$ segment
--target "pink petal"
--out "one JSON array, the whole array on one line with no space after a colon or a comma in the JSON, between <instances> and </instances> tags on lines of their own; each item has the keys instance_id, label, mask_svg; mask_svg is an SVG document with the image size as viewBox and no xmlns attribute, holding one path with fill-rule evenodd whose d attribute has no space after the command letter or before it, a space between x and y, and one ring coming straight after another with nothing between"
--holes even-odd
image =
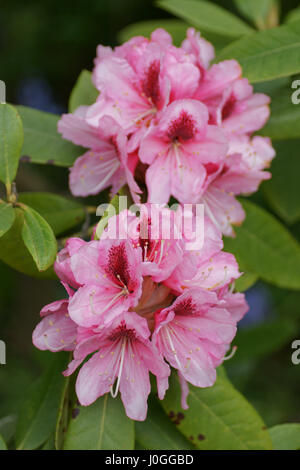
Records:
<instances>
[{"instance_id":1,"label":"pink petal","mask_svg":"<svg viewBox=\"0 0 300 470\"><path fill-rule=\"evenodd\" d=\"M36 327L33 333L33 338L32 336L33 343L38 349L45 350L49 350L53 352L62 351L60 350L70 351L74 350L76 343L77 325L68 317L67 308L65 308L65 314L60 311L47 315Z\"/></svg>"},{"instance_id":2,"label":"pink petal","mask_svg":"<svg viewBox=\"0 0 300 470\"><path fill-rule=\"evenodd\" d=\"M62 134L63 138L69 140L78 145L88 148L97 148L99 142L99 138L97 128L92 126L88 124L82 114L81 109L72 114L63 114L62 117L58 123L58 131ZM87 108L85 106L85 111Z\"/></svg>"}]
</instances>

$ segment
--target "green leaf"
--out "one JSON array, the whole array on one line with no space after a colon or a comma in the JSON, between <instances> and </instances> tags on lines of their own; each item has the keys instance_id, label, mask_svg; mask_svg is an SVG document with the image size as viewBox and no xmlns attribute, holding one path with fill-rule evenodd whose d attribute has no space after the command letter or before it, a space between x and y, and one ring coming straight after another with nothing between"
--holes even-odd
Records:
<instances>
[{"instance_id":1,"label":"green leaf","mask_svg":"<svg viewBox=\"0 0 300 470\"><path fill-rule=\"evenodd\" d=\"M276 351L280 350L280 348L286 345L293 337L295 330L297 327L297 322L290 318L286 319L279 319L271 322L267 322L263 324L250 328L239 330L233 343L237 346L237 351L230 361L232 363L246 360L250 358L255 359L264 357Z\"/></svg>"},{"instance_id":2,"label":"green leaf","mask_svg":"<svg viewBox=\"0 0 300 470\"><path fill-rule=\"evenodd\" d=\"M292 23L292 22L300 20L300 8L298 7L289 12L286 16L284 20L284 23Z\"/></svg>"},{"instance_id":3,"label":"green leaf","mask_svg":"<svg viewBox=\"0 0 300 470\"><path fill-rule=\"evenodd\" d=\"M284 25L271 29L255 33L235 41L228 46L224 48L218 56L216 61L222 61L228 59L236 59L242 67L243 71L243 76L249 79L252 83L270 80L280 77L288 76L300 72L300 62L299 58L300 42L300 20L288 25Z\"/></svg>"},{"instance_id":4,"label":"green leaf","mask_svg":"<svg viewBox=\"0 0 300 470\"><path fill-rule=\"evenodd\" d=\"M161 403L166 412L176 420L178 429L184 435L201 450L251 450L272 449L271 440L262 420L255 410L247 401L232 385L224 375L219 374L216 383L211 387L202 389L189 385L188 410L182 410L180 401L181 391L177 375L173 374L170 381L170 386L165 398ZM176 419L179 413L180 419Z\"/></svg>"},{"instance_id":5,"label":"green leaf","mask_svg":"<svg viewBox=\"0 0 300 470\"><path fill-rule=\"evenodd\" d=\"M94 86L92 82L92 76L91 72L86 70L82 70L79 76L71 93L69 100L69 112L71 113L75 111L79 106L84 105L89 105L94 104L99 94L98 90Z\"/></svg>"},{"instance_id":6,"label":"green leaf","mask_svg":"<svg viewBox=\"0 0 300 470\"><path fill-rule=\"evenodd\" d=\"M64 353L56 353L49 368L46 371L34 384L29 392L27 397L20 412L17 426L16 441L17 450L21 449L26 450L35 449L42 445L50 436L54 429L61 395L65 380L62 373L66 366L68 358L68 354Z\"/></svg>"},{"instance_id":7,"label":"green leaf","mask_svg":"<svg viewBox=\"0 0 300 470\"><path fill-rule=\"evenodd\" d=\"M7 450L7 447L5 442L2 436L0 434L0 450Z\"/></svg>"},{"instance_id":8,"label":"green leaf","mask_svg":"<svg viewBox=\"0 0 300 470\"><path fill-rule=\"evenodd\" d=\"M271 95L271 113L270 118L262 130L258 131L260 135L267 136L275 140L294 139L300 137L300 105L294 104L292 101L292 95L295 90L290 87L281 87L272 94Z\"/></svg>"},{"instance_id":9,"label":"green leaf","mask_svg":"<svg viewBox=\"0 0 300 470\"><path fill-rule=\"evenodd\" d=\"M273 443L274 449L279 450L300 450L300 424L296 423L286 423L288 424L283 424L272 427L269 430Z\"/></svg>"},{"instance_id":10,"label":"green leaf","mask_svg":"<svg viewBox=\"0 0 300 470\"><path fill-rule=\"evenodd\" d=\"M21 233L24 243L35 262L39 271L44 271L54 263L57 252L57 243L53 231L49 225L41 215L33 209L25 205L20 203L24 213L24 221Z\"/></svg>"},{"instance_id":11,"label":"green leaf","mask_svg":"<svg viewBox=\"0 0 300 470\"><path fill-rule=\"evenodd\" d=\"M249 271L256 274L264 280L283 288L294 289L300 289L300 247L298 243L280 222L273 216L260 207L248 201L243 200L242 204L246 212L246 219L242 225L235 228L236 234L236 238L226 238L224 241L225 250L233 253L236 257L238 262Z\"/></svg>"},{"instance_id":12,"label":"green leaf","mask_svg":"<svg viewBox=\"0 0 300 470\"><path fill-rule=\"evenodd\" d=\"M21 118L15 108L11 105L0 103L0 181L8 185L14 180L17 172L23 141L23 131Z\"/></svg>"},{"instance_id":13,"label":"green leaf","mask_svg":"<svg viewBox=\"0 0 300 470\"><path fill-rule=\"evenodd\" d=\"M23 122L24 130L24 144L22 150L23 159L32 163L47 164L51 164L68 167L72 165L77 158L84 153L84 149L75 145L68 141L63 139L57 130L57 124L60 116L40 111L30 108L22 106L18 106L17 108Z\"/></svg>"},{"instance_id":14,"label":"green leaf","mask_svg":"<svg viewBox=\"0 0 300 470\"><path fill-rule=\"evenodd\" d=\"M52 432L50 436L47 440L43 445L41 449L42 450L57 450L55 449L54 440L54 436Z\"/></svg>"},{"instance_id":15,"label":"green leaf","mask_svg":"<svg viewBox=\"0 0 300 470\"><path fill-rule=\"evenodd\" d=\"M300 143L300 139L288 141L275 142L274 146L276 151L276 157L272 164L272 179L263 184L263 191L270 205L281 218L290 225L300 220L300 196L299 185L300 163L300 154L299 149Z\"/></svg>"},{"instance_id":16,"label":"green leaf","mask_svg":"<svg viewBox=\"0 0 300 470\"><path fill-rule=\"evenodd\" d=\"M205 1L187 0L183 2L182 0L162 0L157 2L157 5L161 8L177 16L196 27L202 30L234 38L251 33L253 30L249 25L228 11L219 6L209 2Z\"/></svg>"},{"instance_id":17,"label":"green leaf","mask_svg":"<svg viewBox=\"0 0 300 470\"><path fill-rule=\"evenodd\" d=\"M108 393L91 405L86 407L79 406L74 414L74 418L70 421L64 445L64 450L115 450L134 449L134 423L125 414L124 408L120 398L113 399Z\"/></svg>"},{"instance_id":18,"label":"green leaf","mask_svg":"<svg viewBox=\"0 0 300 470\"><path fill-rule=\"evenodd\" d=\"M150 395L148 402L148 411L146 420L143 422L135 422L136 439L140 445L145 449L152 450L189 450L194 448L182 435L176 428L176 427L165 414L155 398Z\"/></svg>"},{"instance_id":19,"label":"green leaf","mask_svg":"<svg viewBox=\"0 0 300 470\"><path fill-rule=\"evenodd\" d=\"M4 202L0 202L0 238L3 235L10 229L14 222L15 218L15 213L13 208L11 204L8 204Z\"/></svg>"},{"instance_id":20,"label":"green leaf","mask_svg":"<svg viewBox=\"0 0 300 470\"><path fill-rule=\"evenodd\" d=\"M29 206L39 213L48 223L51 227L55 235L58 235L77 225L85 220L85 211L83 206L76 201L71 200L55 194L39 192L30 192L26 193L20 193L18 197L19 201Z\"/></svg>"},{"instance_id":21,"label":"green leaf","mask_svg":"<svg viewBox=\"0 0 300 470\"><path fill-rule=\"evenodd\" d=\"M246 291L247 290L251 287L257 282L258 278L257 274L250 272L244 272L244 274L239 278L235 281L235 291L242 292Z\"/></svg>"},{"instance_id":22,"label":"green leaf","mask_svg":"<svg viewBox=\"0 0 300 470\"><path fill-rule=\"evenodd\" d=\"M255 24L258 29L266 29L272 27L277 26L278 22L279 9L278 0L234 0L236 5L239 10L244 16Z\"/></svg>"},{"instance_id":23,"label":"green leaf","mask_svg":"<svg viewBox=\"0 0 300 470\"><path fill-rule=\"evenodd\" d=\"M21 232L22 232L24 221L24 212L17 207L15 210L15 220L10 230L5 233L0 239L0 259L14 269L27 275L40 278L57 278L52 267L43 272L39 272L32 257L28 251L24 243Z\"/></svg>"},{"instance_id":24,"label":"green leaf","mask_svg":"<svg viewBox=\"0 0 300 470\"><path fill-rule=\"evenodd\" d=\"M188 25L180 20L172 19L165 19L161 20L152 20L139 22L131 24L123 29L118 36L120 44L130 39L135 36L144 36L150 38L151 34L154 30L158 28L162 28L166 30L172 37L175 45L179 47L186 36L186 32Z\"/></svg>"},{"instance_id":25,"label":"green leaf","mask_svg":"<svg viewBox=\"0 0 300 470\"><path fill-rule=\"evenodd\" d=\"M0 433L3 438L8 445L15 433L16 425L16 421L17 419L15 415L9 415L0 419Z\"/></svg>"},{"instance_id":26,"label":"green leaf","mask_svg":"<svg viewBox=\"0 0 300 470\"><path fill-rule=\"evenodd\" d=\"M55 447L56 450L62 450L69 422L71 418L72 414L72 410L74 406L77 401L75 390L75 376L66 378L64 386L62 390L58 412L57 417L54 439Z\"/></svg>"}]
</instances>

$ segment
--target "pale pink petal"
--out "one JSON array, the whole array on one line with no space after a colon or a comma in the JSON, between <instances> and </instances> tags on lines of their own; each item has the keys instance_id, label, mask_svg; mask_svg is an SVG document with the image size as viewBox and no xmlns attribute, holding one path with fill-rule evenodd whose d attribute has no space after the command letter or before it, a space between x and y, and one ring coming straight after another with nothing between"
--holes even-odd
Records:
<instances>
[{"instance_id":1,"label":"pale pink petal","mask_svg":"<svg viewBox=\"0 0 300 470\"><path fill-rule=\"evenodd\" d=\"M84 364L79 372L76 383L76 391L80 404L84 406L87 406L94 402L99 397L110 391L110 389L114 382L118 371L117 363L119 356L119 351L116 351L115 343L111 342L101 346L101 351L96 353Z\"/></svg>"},{"instance_id":2,"label":"pale pink petal","mask_svg":"<svg viewBox=\"0 0 300 470\"><path fill-rule=\"evenodd\" d=\"M86 122L85 118L85 114L87 110L87 107L84 107L84 115L81 109L73 114L64 114L58 123L58 131L62 134L63 138L69 140L78 145L88 148L96 148L99 144L99 137L97 127L93 127Z\"/></svg>"},{"instance_id":3,"label":"pale pink petal","mask_svg":"<svg viewBox=\"0 0 300 470\"><path fill-rule=\"evenodd\" d=\"M45 350L49 350L53 352L62 351L60 350L70 351L74 350L76 343L77 326L69 317L67 309L66 307L64 313L60 311L51 314L42 319L40 323L36 327L33 333L33 338L32 336L33 343L38 349Z\"/></svg>"},{"instance_id":4,"label":"pale pink petal","mask_svg":"<svg viewBox=\"0 0 300 470\"><path fill-rule=\"evenodd\" d=\"M74 196L85 196L98 194L104 189L112 185L114 177L119 169L121 164L113 147L109 151L105 152L89 151L82 156L78 158L73 166L70 170L70 175L69 182L71 191ZM122 180L120 180L120 184L118 190L122 185Z\"/></svg>"},{"instance_id":5,"label":"pale pink petal","mask_svg":"<svg viewBox=\"0 0 300 470\"><path fill-rule=\"evenodd\" d=\"M191 287L194 286L201 287L205 289L219 289L230 284L234 280L240 277L241 273L239 271L237 263L234 256L231 253L221 252L212 257L211 259L206 262L199 264L197 274L190 280L186 280L186 285Z\"/></svg>"},{"instance_id":6,"label":"pale pink petal","mask_svg":"<svg viewBox=\"0 0 300 470\"><path fill-rule=\"evenodd\" d=\"M241 76L242 71L240 66L237 61L233 60L227 60L213 65L204 75L204 77L201 81L199 88L197 92L197 98L201 100L205 100L209 99L213 97L222 95L223 91Z\"/></svg>"},{"instance_id":7,"label":"pale pink petal","mask_svg":"<svg viewBox=\"0 0 300 470\"><path fill-rule=\"evenodd\" d=\"M171 194L171 159L168 155L156 158L155 160L146 171L146 181L148 192L148 203L154 203L163 204L168 202Z\"/></svg>"},{"instance_id":8,"label":"pale pink petal","mask_svg":"<svg viewBox=\"0 0 300 470\"><path fill-rule=\"evenodd\" d=\"M183 42L181 47L190 54L194 55L197 61L198 65L202 68L207 69L211 61L215 58L215 53L213 45L201 37L200 33L193 28L188 28L187 33L187 38Z\"/></svg>"},{"instance_id":9,"label":"pale pink petal","mask_svg":"<svg viewBox=\"0 0 300 470\"><path fill-rule=\"evenodd\" d=\"M212 184L205 192L201 200L204 204L206 213L218 229L226 235L232 236L234 233L232 225L239 225L243 222L245 215L243 208L233 194L227 193L216 185Z\"/></svg>"}]
</instances>

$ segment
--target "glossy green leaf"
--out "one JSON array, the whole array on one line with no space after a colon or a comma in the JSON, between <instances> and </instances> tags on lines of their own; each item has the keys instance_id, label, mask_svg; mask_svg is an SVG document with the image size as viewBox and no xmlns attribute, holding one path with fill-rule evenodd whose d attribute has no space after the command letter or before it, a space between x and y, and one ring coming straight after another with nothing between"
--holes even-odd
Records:
<instances>
[{"instance_id":1,"label":"glossy green leaf","mask_svg":"<svg viewBox=\"0 0 300 470\"><path fill-rule=\"evenodd\" d=\"M42 450L55 450L54 437L53 433L52 432L50 436L47 440L43 445L41 449Z\"/></svg>"},{"instance_id":2,"label":"glossy green leaf","mask_svg":"<svg viewBox=\"0 0 300 470\"><path fill-rule=\"evenodd\" d=\"M161 20L152 20L139 22L131 24L122 30L118 35L120 44L124 42L135 36L144 36L150 38L151 34L155 29L160 28L164 29L172 35L173 41L176 46L180 46L181 42L185 39L188 25L182 21L174 19L165 19Z\"/></svg>"},{"instance_id":3,"label":"glossy green leaf","mask_svg":"<svg viewBox=\"0 0 300 470\"><path fill-rule=\"evenodd\" d=\"M249 25L222 7L206 1L186 0L184 2L181 0L161 0L156 3L159 7L177 16L201 30L203 30L234 38L251 33L253 30Z\"/></svg>"},{"instance_id":4,"label":"glossy green leaf","mask_svg":"<svg viewBox=\"0 0 300 470\"><path fill-rule=\"evenodd\" d=\"M74 413L69 425L64 445L64 450L130 450L134 448L134 423L126 416L123 405L119 397L114 400L108 393L91 405L86 407L79 406Z\"/></svg>"},{"instance_id":5,"label":"glossy green leaf","mask_svg":"<svg viewBox=\"0 0 300 470\"><path fill-rule=\"evenodd\" d=\"M44 218L37 212L33 209L27 206L22 204L22 209L24 213L24 221L21 233L24 243L35 262L39 271L44 271L54 263L57 252L57 241L51 228Z\"/></svg>"},{"instance_id":6,"label":"glossy green leaf","mask_svg":"<svg viewBox=\"0 0 300 470\"><path fill-rule=\"evenodd\" d=\"M284 20L284 23L292 23L292 22L300 20L300 8L298 7L288 12Z\"/></svg>"},{"instance_id":7,"label":"glossy green leaf","mask_svg":"<svg viewBox=\"0 0 300 470\"><path fill-rule=\"evenodd\" d=\"M8 415L0 419L0 434L7 443L9 443L14 435L15 434L17 417L14 415Z\"/></svg>"},{"instance_id":8,"label":"glossy green leaf","mask_svg":"<svg viewBox=\"0 0 300 470\"><path fill-rule=\"evenodd\" d=\"M69 112L73 112L80 106L85 105L89 105L94 104L99 94L98 90L94 86L91 79L92 75L90 71L82 70L79 76L71 93L69 100Z\"/></svg>"},{"instance_id":9,"label":"glossy green leaf","mask_svg":"<svg viewBox=\"0 0 300 470\"><path fill-rule=\"evenodd\" d=\"M7 447L5 442L2 436L0 434L0 451L3 450L7 450Z\"/></svg>"},{"instance_id":10,"label":"glossy green leaf","mask_svg":"<svg viewBox=\"0 0 300 470\"><path fill-rule=\"evenodd\" d=\"M300 424L296 423L288 423L274 426L269 429L269 432L271 436L273 444L275 450L300 450Z\"/></svg>"},{"instance_id":11,"label":"glossy green leaf","mask_svg":"<svg viewBox=\"0 0 300 470\"><path fill-rule=\"evenodd\" d=\"M58 235L81 223L85 221L85 211L83 206L79 203L77 201L71 200L55 194L39 192L29 192L27 193L20 193L18 197L19 201L29 206L39 213L48 223L51 227L55 235Z\"/></svg>"},{"instance_id":12,"label":"glossy green leaf","mask_svg":"<svg viewBox=\"0 0 300 470\"><path fill-rule=\"evenodd\" d=\"M255 359L264 357L279 350L289 342L293 337L297 324L294 320L289 318L285 319L279 319L271 322L267 322L251 328L243 329L238 331L237 335L233 341L233 345L237 346L237 351L230 361L232 363L250 359L248 358Z\"/></svg>"},{"instance_id":13,"label":"glossy green leaf","mask_svg":"<svg viewBox=\"0 0 300 470\"><path fill-rule=\"evenodd\" d=\"M45 271L41 272L37 269L36 265L32 257L28 251L25 245L21 234L24 222L24 213L21 209L17 208L15 210L15 220L10 230L7 231L0 239L0 259L14 269L30 276L41 278L57 278L52 267Z\"/></svg>"},{"instance_id":14,"label":"glossy green leaf","mask_svg":"<svg viewBox=\"0 0 300 470\"><path fill-rule=\"evenodd\" d=\"M14 222L15 218L15 214L14 209L11 204L8 204L4 202L0 202L0 237L6 233L11 227Z\"/></svg>"},{"instance_id":15,"label":"glossy green leaf","mask_svg":"<svg viewBox=\"0 0 300 470\"><path fill-rule=\"evenodd\" d=\"M65 370L69 354L62 352L55 354L50 366L38 380L33 385L29 391L20 413L17 426L16 439L17 450L22 449L26 450L35 449L44 443L50 436L54 429L62 390L66 379L62 376L62 371Z\"/></svg>"},{"instance_id":16,"label":"glossy green leaf","mask_svg":"<svg viewBox=\"0 0 300 470\"><path fill-rule=\"evenodd\" d=\"M77 410L77 398L76 394L75 389L76 376L73 375L66 378L64 386L61 394L56 424L54 438L54 442L56 450L61 450L63 447L68 427L70 421L74 415L74 409ZM75 410L75 415L77 412Z\"/></svg>"},{"instance_id":17,"label":"glossy green leaf","mask_svg":"<svg viewBox=\"0 0 300 470\"><path fill-rule=\"evenodd\" d=\"M256 283L258 279L258 275L254 273L245 271L242 276L235 281L235 291L241 292L245 291L251 287ZM240 270L243 271L241 267L240 266Z\"/></svg>"},{"instance_id":18,"label":"glossy green leaf","mask_svg":"<svg viewBox=\"0 0 300 470\"><path fill-rule=\"evenodd\" d=\"M188 410L182 410L180 401L181 391L177 375L173 374L170 381L170 386L165 398L161 403L166 412L176 420L178 430L183 434L201 450L249 450L272 449L271 440L262 420L254 409L247 401L232 385L227 378L220 374L213 387L202 389L189 385Z\"/></svg>"},{"instance_id":19,"label":"glossy green leaf","mask_svg":"<svg viewBox=\"0 0 300 470\"><path fill-rule=\"evenodd\" d=\"M243 206L246 212L246 218L243 224L239 227L235 228L236 234L236 238L225 238L225 250L233 253L236 257L238 262L242 264L249 271L256 274L262 279L283 288L294 289L300 289L300 247L298 243L281 223L276 218L260 207L248 201L243 200Z\"/></svg>"},{"instance_id":20,"label":"glossy green leaf","mask_svg":"<svg viewBox=\"0 0 300 470\"><path fill-rule=\"evenodd\" d=\"M136 439L140 445L145 449L152 450L188 450L194 448L176 428L176 427L166 415L154 397L150 397L148 401L148 411L146 420L143 422L136 422L135 425Z\"/></svg>"},{"instance_id":21,"label":"glossy green leaf","mask_svg":"<svg viewBox=\"0 0 300 470\"><path fill-rule=\"evenodd\" d=\"M0 180L5 184L10 184L15 178L17 172L23 141L23 131L21 118L15 108L8 104L0 103Z\"/></svg>"},{"instance_id":22,"label":"glossy green leaf","mask_svg":"<svg viewBox=\"0 0 300 470\"><path fill-rule=\"evenodd\" d=\"M294 139L300 137L300 104L294 104L292 101L292 97L295 90L299 96L298 90L292 89L290 85L285 87L282 87L275 91L271 96L271 114L269 120L262 130L258 131L260 135L268 136L274 140ZM298 95L296 99L300 99Z\"/></svg>"},{"instance_id":23,"label":"glossy green leaf","mask_svg":"<svg viewBox=\"0 0 300 470\"><path fill-rule=\"evenodd\" d=\"M270 205L285 222L292 224L300 220L300 194L299 185L300 163L300 139L279 142L275 142L274 145L276 152L276 157L271 166L272 178L263 185L263 190Z\"/></svg>"},{"instance_id":24,"label":"glossy green leaf","mask_svg":"<svg viewBox=\"0 0 300 470\"><path fill-rule=\"evenodd\" d=\"M24 132L24 144L22 150L22 159L33 163L48 164L52 164L60 166L71 166L77 158L84 153L84 149L75 145L61 137L57 130L57 124L60 116L40 111L30 108L22 106L18 106L17 108L23 122Z\"/></svg>"},{"instance_id":25,"label":"glossy green leaf","mask_svg":"<svg viewBox=\"0 0 300 470\"><path fill-rule=\"evenodd\" d=\"M235 59L241 64L243 71L243 76L249 79L251 83L270 80L295 74L300 72L300 20L290 24L255 33L235 41L221 51L217 58L217 62L228 59Z\"/></svg>"},{"instance_id":26,"label":"glossy green leaf","mask_svg":"<svg viewBox=\"0 0 300 470\"><path fill-rule=\"evenodd\" d=\"M253 22L258 29L266 29L272 27L277 26L278 22L279 9L278 0L234 0L235 3L239 11L249 20Z\"/></svg>"}]
</instances>

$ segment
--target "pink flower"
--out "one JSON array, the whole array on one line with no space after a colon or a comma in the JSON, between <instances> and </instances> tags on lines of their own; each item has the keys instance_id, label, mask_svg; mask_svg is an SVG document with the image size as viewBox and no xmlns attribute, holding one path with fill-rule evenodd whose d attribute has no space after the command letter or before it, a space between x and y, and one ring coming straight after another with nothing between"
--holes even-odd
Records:
<instances>
[{"instance_id":1,"label":"pink flower","mask_svg":"<svg viewBox=\"0 0 300 470\"><path fill-rule=\"evenodd\" d=\"M196 288L185 291L170 307L156 313L155 320L156 324L153 336L153 340L161 353L172 367L176 368L187 381L198 387L208 387L213 385L216 379L216 367L222 363L225 354L236 332L236 321L218 298L215 293Z\"/></svg>"},{"instance_id":2,"label":"pink flower","mask_svg":"<svg viewBox=\"0 0 300 470\"><path fill-rule=\"evenodd\" d=\"M134 247L140 247L142 256L142 270L143 276L150 275L155 282L159 282L168 278L176 266L181 262L184 249L184 243L182 239L180 227L176 220L176 212L166 208L157 204L143 204L135 206L141 211L138 218L133 212L126 210L122 211L119 215L111 217L108 222L107 227L101 237L102 240L113 235L117 238L129 238L132 242ZM120 230L115 233L115 226Z\"/></svg>"},{"instance_id":3,"label":"pink flower","mask_svg":"<svg viewBox=\"0 0 300 470\"><path fill-rule=\"evenodd\" d=\"M70 351L75 350L77 334L77 326L70 318L68 312L68 299L56 301L46 306L41 310L40 314L43 318L40 323L36 327L32 335L33 344L39 349L44 350L48 350L55 352L63 350L66 351Z\"/></svg>"},{"instance_id":4,"label":"pink flower","mask_svg":"<svg viewBox=\"0 0 300 470\"><path fill-rule=\"evenodd\" d=\"M147 410L147 400L150 390L149 371L156 375L158 383L158 389L161 400L165 392L164 384L170 373L170 369L160 356L149 340L150 333L148 329L146 320L132 312L123 314L117 318L106 328L99 333L95 332L91 338L78 345L74 353L77 365L84 360L87 354L94 352L93 356L84 364L79 373L76 384L76 392L81 404L87 406L106 393L111 392L113 397L117 395L119 388L128 418L141 421L146 418ZM73 372L73 368L65 374ZM113 389L115 381L115 389Z\"/></svg>"},{"instance_id":5,"label":"pink flower","mask_svg":"<svg viewBox=\"0 0 300 470\"><path fill-rule=\"evenodd\" d=\"M79 238L71 238L68 239L64 248L58 253L54 266L55 272L62 282L66 284L66 286L70 286L73 288L78 288L79 285L75 278L72 270L70 261L72 256L78 251L80 247L86 244L86 242Z\"/></svg>"},{"instance_id":6,"label":"pink flower","mask_svg":"<svg viewBox=\"0 0 300 470\"><path fill-rule=\"evenodd\" d=\"M77 159L70 171L70 189L74 196L86 196L99 193L106 188L111 186L113 195L127 182L132 192L134 199L138 199L137 194L140 190L134 181L133 176L128 166L128 155L126 150L127 138L122 130L112 117L108 116L104 116L93 126L87 123L86 118L86 108L82 107L77 109L74 114L64 114L58 124L58 130L62 133L63 137L77 144L91 149L82 156Z\"/></svg>"},{"instance_id":7,"label":"pink flower","mask_svg":"<svg viewBox=\"0 0 300 470\"><path fill-rule=\"evenodd\" d=\"M196 252L188 249L196 219L192 212L188 213L183 223L181 211L148 205L139 205L140 216L124 211L110 220L99 241L81 242L77 239L69 240L66 247L58 257L57 272L67 282L66 287L70 298L47 306L42 312L49 313L36 328L33 337L34 344L41 349L59 350L63 349L74 350L73 358L64 374L71 375L91 353L92 357L82 366L77 379L76 390L81 404L88 405L104 394L110 391L113 397L120 391L127 415L133 419L142 420L146 418L147 398L150 392L149 371L156 375L159 399L162 399L168 386L169 367L164 360L179 370L183 391L182 406L187 406L186 400L188 391L186 380L198 386L211 386L216 378L215 368L222 362L236 331L236 324L248 309L243 294L233 294L228 288L240 274L233 255L221 251L223 245L220 233L207 218L204 224L204 245ZM116 240L109 239L116 223ZM191 217L193 224L185 224ZM76 289L75 294L68 284Z\"/></svg>"},{"instance_id":8,"label":"pink flower","mask_svg":"<svg viewBox=\"0 0 300 470\"><path fill-rule=\"evenodd\" d=\"M231 225L239 225L243 222L245 215L243 208L235 196L241 194L250 194L257 191L259 184L263 181L271 177L269 172L264 171L276 154L271 144L270 139L258 136L253 137L252 141L247 135L235 137L231 140L229 152L224 165L221 171L216 176L207 187L205 192L199 201L205 204L206 212L218 228L226 235L231 236L235 234Z\"/></svg>"},{"instance_id":9,"label":"pink flower","mask_svg":"<svg viewBox=\"0 0 300 470\"><path fill-rule=\"evenodd\" d=\"M134 306L141 294L142 282L141 250L133 248L127 240L119 241L103 240L90 242L78 250L71 260L72 269L76 280L81 286L70 300L69 313L73 321L84 327L93 327L110 321L116 316Z\"/></svg>"},{"instance_id":10,"label":"pink flower","mask_svg":"<svg viewBox=\"0 0 300 470\"><path fill-rule=\"evenodd\" d=\"M167 203L172 195L181 203L204 203L207 215L225 235L234 236L233 225L240 225L246 215L235 196L256 191L260 183L270 176L264 171L275 154L269 140L250 136L264 126L269 116L269 96L253 92L253 88L242 75L242 69L236 60L228 60L211 65L215 48L190 27L181 47L175 47L169 34L161 28L153 32L150 39L141 36L135 37L115 49L98 45L92 80L100 93L93 106L80 108L72 115L64 115L58 127L64 137L91 150L76 161L70 176L71 191L76 195L97 194L110 185L114 194L123 184L128 183L134 202L139 202L140 191L137 182L142 186L146 184L149 203Z\"/></svg>"},{"instance_id":11,"label":"pink flower","mask_svg":"<svg viewBox=\"0 0 300 470\"><path fill-rule=\"evenodd\" d=\"M171 195L183 203L190 203L195 202L203 190L207 174L205 165L210 163L217 164L223 163L227 150L227 144L224 134L215 126L208 125L208 113L206 108L202 103L195 100L178 100L170 104L161 115L157 125L150 128L141 143L139 154L141 161L150 165L146 173L146 180L148 191L148 202L167 203Z\"/></svg>"}]
</instances>

